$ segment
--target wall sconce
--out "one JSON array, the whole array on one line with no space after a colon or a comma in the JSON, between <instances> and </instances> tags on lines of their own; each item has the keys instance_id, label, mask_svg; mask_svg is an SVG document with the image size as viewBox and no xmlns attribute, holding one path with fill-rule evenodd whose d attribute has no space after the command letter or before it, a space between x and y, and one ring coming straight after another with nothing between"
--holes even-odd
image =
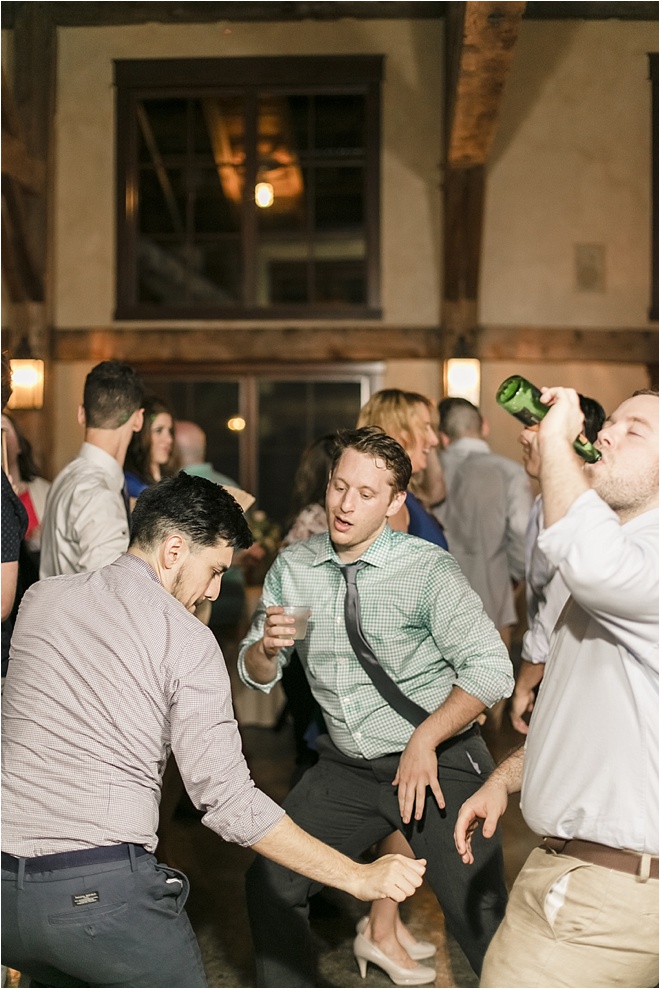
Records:
<instances>
[{"instance_id":1,"label":"wall sconce","mask_svg":"<svg viewBox=\"0 0 660 989\"><path fill-rule=\"evenodd\" d=\"M480 360L467 356L467 346L464 338L460 336L456 348L456 356L445 361L444 368L444 394L449 397L460 397L466 399L479 408L480 402L480 389L481 385Z\"/></svg>"},{"instance_id":2,"label":"wall sconce","mask_svg":"<svg viewBox=\"0 0 660 989\"><path fill-rule=\"evenodd\" d=\"M8 409L39 409L43 408L44 390L44 364L43 360L33 358L27 339L23 336L17 348L17 357L10 360L12 375L12 394L8 404Z\"/></svg>"}]
</instances>

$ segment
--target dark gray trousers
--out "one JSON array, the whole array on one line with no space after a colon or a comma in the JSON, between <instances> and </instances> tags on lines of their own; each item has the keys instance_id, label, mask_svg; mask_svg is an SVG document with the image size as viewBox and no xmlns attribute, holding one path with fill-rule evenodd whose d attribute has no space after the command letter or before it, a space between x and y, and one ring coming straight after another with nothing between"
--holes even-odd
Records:
<instances>
[{"instance_id":1,"label":"dark gray trousers","mask_svg":"<svg viewBox=\"0 0 660 989\"><path fill-rule=\"evenodd\" d=\"M184 908L190 887L185 874L158 863L153 855L129 856L124 861L50 871L27 873L18 872L2 869L2 963L32 977L34 984L55 987L207 987L207 983L197 942Z\"/></svg>"},{"instance_id":2,"label":"dark gray trousers","mask_svg":"<svg viewBox=\"0 0 660 989\"><path fill-rule=\"evenodd\" d=\"M439 780L447 805L441 812L429 790L422 820L404 827L400 816L396 789L391 785L400 759L399 753L370 761L345 757L325 735L318 740L319 762L305 773L283 804L290 816L301 828L350 857L355 858L397 828L405 835L417 857L427 859L425 879L437 895L448 929L457 940L478 975L486 949L504 914L507 899L499 834L486 841L480 834L473 836L474 865L464 866L456 851L452 832L462 802L478 789L492 771L493 761L483 740L478 733L438 752ZM320 887L308 879L259 856L247 873L247 900L257 964L257 987L315 987L318 979L309 921L308 900Z\"/></svg>"}]
</instances>

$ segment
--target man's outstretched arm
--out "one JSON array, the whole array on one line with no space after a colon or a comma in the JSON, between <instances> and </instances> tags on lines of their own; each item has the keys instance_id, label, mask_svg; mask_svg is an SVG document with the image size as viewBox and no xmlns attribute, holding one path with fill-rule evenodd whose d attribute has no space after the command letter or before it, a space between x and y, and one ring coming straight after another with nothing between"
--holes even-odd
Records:
<instances>
[{"instance_id":1,"label":"man's outstretched arm","mask_svg":"<svg viewBox=\"0 0 660 989\"><path fill-rule=\"evenodd\" d=\"M291 869L320 883L341 889L364 901L388 898L400 902L412 895L421 884L426 865L425 860L415 860L402 855L386 855L369 864L358 863L321 842L297 826L288 816L284 816L264 837L252 845L253 850L287 868Z\"/></svg>"},{"instance_id":2,"label":"man's outstretched arm","mask_svg":"<svg viewBox=\"0 0 660 989\"><path fill-rule=\"evenodd\" d=\"M465 864L472 864L474 860L471 847L472 834L483 820L482 831L485 838L490 838L494 834L499 820L506 810L509 795L521 789L523 769L524 747L522 746L510 754L493 772L487 781L460 808L454 832L455 845L460 856Z\"/></svg>"}]
</instances>

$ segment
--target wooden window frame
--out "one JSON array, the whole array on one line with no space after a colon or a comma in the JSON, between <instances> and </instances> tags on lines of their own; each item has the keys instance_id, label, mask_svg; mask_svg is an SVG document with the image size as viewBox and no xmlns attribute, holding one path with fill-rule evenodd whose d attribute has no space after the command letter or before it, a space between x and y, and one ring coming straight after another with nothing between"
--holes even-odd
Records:
<instances>
[{"instance_id":1,"label":"wooden window frame","mask_svg":"<svg viewBox=\"0 0 660 989\"><path fill-rule=\"evenodd\" d=\"M383 315L380 306L380 198L381 88L384 56L262 57L264 58L114 60L114 82L116 89L116 318L154 320L193 319L378 319ZM170 96L191 97L223 90L255 94L260 90L316 95L362 93L366 100L365 234L366 244L366 302L362 304L324 305L320 304L282 305L158 305L139 301L137 287L137 249L138 131L135 109L137 100ZM257 246L256 222L250 222L250 210L245 209L242 242L245 250L247 294ZM246 188L254 176L247 175Z\"/></svg>"}]
</instances>

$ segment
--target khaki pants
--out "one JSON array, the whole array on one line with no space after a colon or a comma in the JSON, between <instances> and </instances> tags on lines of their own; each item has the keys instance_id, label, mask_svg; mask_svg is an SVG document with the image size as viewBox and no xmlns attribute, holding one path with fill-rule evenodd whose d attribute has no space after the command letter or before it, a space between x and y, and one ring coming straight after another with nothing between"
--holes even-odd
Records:
<instances>
[{"instance_id":1,"label":"khaki pants","mask_svg":"<svg viewBox=\"0 0 660 989\"><path fill-rule=\"evenodd\" d=\"M550 854L542 849L535 849L530 855L512 889L504 919L490 945L484 963L480 986L489 988L540 987L650 987L658 984L658 880L641 881L634 876L587 863L569 856Z\"/></svg>"}]
</instances>

